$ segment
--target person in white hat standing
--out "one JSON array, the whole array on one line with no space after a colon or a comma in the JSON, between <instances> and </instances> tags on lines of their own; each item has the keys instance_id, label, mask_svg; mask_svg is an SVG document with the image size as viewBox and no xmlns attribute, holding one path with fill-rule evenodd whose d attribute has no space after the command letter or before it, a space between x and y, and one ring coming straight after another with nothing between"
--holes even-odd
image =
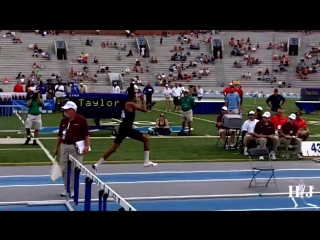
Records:
<instances>
[{"instance_id":1,"label":"person in white hat standing","mask_svg":"<svg viewBox=\"0 0 320 240\"><path fill-rule=\"evenodd\" d=\"M76 147L76 143L80 141L85 141L85 147L83 153L84 154L88 152L90 148L90 137L88 128L88 124L86 118L81 115L77 113L77 106L73 101L68 101L62 108L64 112L65 117L61 120L58 135L58 137L54 151L55 155L58 155L60 149L60 165L65 188L65 190L60 195L63 197L67 196L67 166L69 159L69 154L81 163L83 160L83 155L78 152ZM70 180L70 197L74 197L74 166L71 171Z\"/></svg>"},{"instance_id":2,"label":"person in white hat standing","mask_svg":"<svg viewBox=\"0 0 320 240\"><path fill-rule=\"evenodd\" d=\"M163 92L163 93L165 97L165 101L166 107L165 111L171 111L171 104L172 92L171 87L170 89L167 83Z\"/></svg>"}]
</instances>

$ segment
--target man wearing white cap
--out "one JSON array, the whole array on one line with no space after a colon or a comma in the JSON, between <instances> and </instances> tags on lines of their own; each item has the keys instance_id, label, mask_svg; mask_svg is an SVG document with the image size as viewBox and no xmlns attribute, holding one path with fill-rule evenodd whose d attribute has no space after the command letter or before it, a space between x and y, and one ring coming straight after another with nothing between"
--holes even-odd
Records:
<instances>
[{"instance_id":1,"label":"man wearing white cap","mask_svg":"<svg viewBox=\"0 0 320 240\"><path fill-rule=\"evenodd\" d=\"M165 97L165 101L166 107L165 111L171 111L171 103L172 91L169 87L167 83L163 92L163 93Z\"/></svg>"},{"instance_id":2,"label":"man wearing white cap","mask_svg":"<svg viewBox=\"0 0 320 240\"><path fill-rule=\"evenodd\" d=\"M256 123L252 139L256 140L256 141L260 146L260 148L267 148L267 143L272 143L272 150L270 153L272 161L276 159L276 152L279 145L279 139L277 135L276 137L274 125L269 121L270 116L271 116L270 112L266 112L262 115L263 119L262 120ZM264 156L260 156L259 160L264 160Z\"/></svg>"},{"instance_id":3,"label":"man wearing white cap","mask_svg":"<svg viewBox=\"0 0 320 240\"><path fill-rule=\"evenodd\" d=\"M259 122L259 120L255 119L256 115L257 114L253 111L250 111L248 114L249 119L244 122L242 126L243 141L244 147L244 155L247 156L248 154L248 147L249 143L252 138L254 134L254 130L257 122Z\"/></svg>"},{"instance_id":4,"label":"man wearing white cap","mask_svg":"<svg viewBox=\"0 0 320 240\"><path fill-rule=\"evenodd\" d=\"M301 155L302 150L301 149L302 141L299 137L298 139L298 128L296 124L295 125L296 115L294 114L292 114L288 117L289 121L282 125L280 132L279 130L280 139L280 143L283 143L285 148L286 156L287 160L290 156L288 152L288 151L290 144L292 144L296 145L296 150L298 159L302 159L302 153Z\"/></svg>"},{"instance_id":5,"label":"man wearing white cap","mask_svg":"<svg viewBox=\"0 0 320 240\"><path fill-rule=\"evenodd\" d=\"M120 87L119 87L117 82L115 80L113 83L113 86L111 90L111 93L115 94L119 94L121 90L120 91Z\"/></svg>"},{"instance_id":6,"label":"man wearing white cap","mask_svg":"<svg viewBox=\"0 0 320 240\"><path fill-rule=\"evenodd\" d=\"M216 126L218 129L219 137L223 140L224 144L226 140L226 130L223 126L222 120L224 115L227 114L228 114L228 108L225 106L223 106L221 110L221 114L219 115L218 116L216 122ZM230 130L230 142L231 148L235 143L235 132L234 130Z\"/></svg>"},{"instance_id":7,"label":"man wearing white cap","mask_svg":"<svg viewBox=\"0 0 320 240\"><path fill-rule=\"evenodd\" d=\"M90 147L90 137L88 129L88 124L86 118L77 113L77 106L73 101L68 101L62 108L64 112L65 117L61 120L58 134L58 138L56 144L54 152L56 156L60 151L60 165L65 188L65 191L60 194L64 198L67 194L67 164L69 160L69 155L73 156L77 160L82 163L83 159L83 155L89 151ZM74 168L72 168L70 178L70 197L73 197L74 193ZM84 140L85 147L83 153L81 154L77 151L76 144Z\"/></svg>"}]
</instances>

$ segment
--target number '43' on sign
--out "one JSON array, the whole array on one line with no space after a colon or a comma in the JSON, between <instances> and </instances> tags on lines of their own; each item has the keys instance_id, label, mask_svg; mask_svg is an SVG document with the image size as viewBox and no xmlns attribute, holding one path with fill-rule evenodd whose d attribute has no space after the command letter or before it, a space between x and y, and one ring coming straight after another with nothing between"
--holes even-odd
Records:
<instances>
[{"instance_id":1,"label":"number '43' on sign","mask_svg":"<svg viewBox=\"0 0 320 240\"><path fill-rule=\"evenodd\" d=\"M311 147L311 151L315 152L316 154L317 152L320 153L320 143L313 143Z\"/></svg>"}]
</instances>

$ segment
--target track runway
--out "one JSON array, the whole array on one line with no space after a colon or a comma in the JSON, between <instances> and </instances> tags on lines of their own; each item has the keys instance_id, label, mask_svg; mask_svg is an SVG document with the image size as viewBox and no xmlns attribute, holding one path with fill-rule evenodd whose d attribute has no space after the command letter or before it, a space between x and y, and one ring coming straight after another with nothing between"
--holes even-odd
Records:
<instances>
[{"instance_id":1,"label":"track runway","mask_svg":"<svg viewBox=\"0 0 320 240\"><path fill-rule=\"evenodd\" d=\"M320 192L320 165L312 162L275 162L276 174L278 189L278 193L273 183L267 187L263 186L247 188L252 176L249 163L195 163L161 164L154 168L145 168L141 165L134 164L122 165L103 165L98 176L102 181L106 183L131 204L137 211L154 210L162 211L187 210L200 210L205 211L222 210L226 211L231 210L251 211L258 210L317 210L320 205L320 196L315 194L310 198L292 200L288 195L289 185L294 186L302 179L306 185L314 186L316 192ZM64 199L59 194L63 189L62 180L58 178L57 182L52 182L49 177L50 167L0 167L0 211L44 211L68 211L63 203ZM61 201L61 205L48 205L38 206L34 203L40 201ZM265 182L271 174L262 172L259 176L259 182ZM119 205L111 201L108 205L108 210L117 210ZM97 199L98 188L93 185L92 196ZM80 198L84 198L84 184L80 185ZM92 203L92 210L97 210L97 204ZM80 204L77 210L82 210L84 206ZM80 182L83 183L86 176L82 176Z\"/></svg>"}]
</instances>

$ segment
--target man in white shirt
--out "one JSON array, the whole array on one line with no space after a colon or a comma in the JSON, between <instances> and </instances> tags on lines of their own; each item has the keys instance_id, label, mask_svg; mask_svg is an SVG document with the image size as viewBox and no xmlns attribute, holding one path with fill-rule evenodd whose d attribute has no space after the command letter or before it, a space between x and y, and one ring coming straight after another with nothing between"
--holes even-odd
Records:
<instances>
[{"instance_id":1,"label":"man in white shirt","mask_svg":"<svg viewBox=\"0 0 320 240\"><path fill-rule=\"evenodd\" d=\"M250 118L244 122L242 126L242 136L245 136L243 137L244 151L244 155L247 156L248 154L248 145L253 135L256 124L256 123L260 121L256 119L255 120L256 114L254 111L250 111L248 114L248 118Z\"/></svg>"},{"instance_id":2,"label":"man in white shirt","mask_svg":"<svg viewBox=\"0 0 320 240\"><path fill-rule=\"evenodd\" d=\"M183 94L185 91L185 89L181 83L180 82L179 86L181 90L181 96L183 96Z\"/></svg>"},{"instance_id":3,"label":"man in white shirt","mask_svg":"<svg viewBox=\"0 0 320 240\"><path fill-rule=\"evenodd\" d=\"M197 90L198 100L199 101L201 101L204 93L204 91L200 85L199 85Z\"/></svg>"},{"instance_id":4,"label":"man in white shirt","mask_svg":"<svg viewBox=\"0 0 320 240\"><path fill-rule=\"evenodd\" d=\"M145 55L145 48L143 46L141 49L141 56L144 57Z\"/></svg>"},{"instance_id":5,"label":"man in white shirt","mask_svg":"<svg viewBox=\"0 0 320 240\"><path fill-rule=\"evenodd\" d=\"M167 85L166 83L165 88L163 92L165 97L165 101L166 107L165 111L169 111L167 110L171 111L171 104L172 90L168 87L168 83Z\"/></svg>"},{"instance_id":6,"label":"man in white shirt","mask_svg":"<svg viewBox=\"0 0 320 240\"><path fill-rule=\"evenodd\" d=\"M177 84L176 82L175 87L172 88L173 103L174 103L175 108L175 112L179 112L180 108L180 101L181 93L181 89L178 85L178 82Z\"/></svg>"},{"instance_id":7,"label":"man in white shirt","mask_svg":"<svg viewBox=\"0 0 320 240\"><path fill-rule=\"evenodd\" d=\"M63 104L63 100L66 95L65 91L65 87L63 86L61 81L60 80L56 86L55 87L56 106L58 112L59 111Z\"/></svg>"},{"instance_id":8,"label":"man in white shirt","mask_svg":"<svg viewBox=\"0 0 320 240\"><path fill-rule=\"evenodd\" d=\"M111 93L115 94L119 94L120 92L120 88L117 83L118 82L114 82L114 84L112 88Z\"/></svg>"}]
</instances>

